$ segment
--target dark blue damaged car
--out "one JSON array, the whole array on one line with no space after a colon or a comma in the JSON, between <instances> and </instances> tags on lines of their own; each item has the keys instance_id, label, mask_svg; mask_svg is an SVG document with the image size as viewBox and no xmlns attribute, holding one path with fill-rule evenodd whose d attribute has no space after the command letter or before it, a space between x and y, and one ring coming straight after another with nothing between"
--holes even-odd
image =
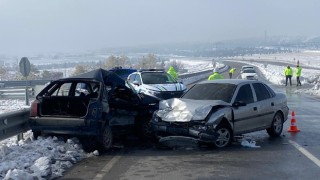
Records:
<instances>
[{"instance_id":1,"label":"dark blue damaged car","mask_svg":"<svg viewBox=\"0 0 320 180\"><path fill-rule=\"evenodd\" d=\"M126 81L113 72L101 69L98 69L93 71L76 76L53 81L48 85L36 96L36 100L32 103L31 108L29 123L35 138L43 134L56 134L77 136L81 139L85 139L87 144L93 148L99 145L106 150L111 148L115 137L138 131L148 135L149 128L144 127L148 125L153 112L158 106L158 100L145 96L141 97Z\"/></svg>"}]
</instances>

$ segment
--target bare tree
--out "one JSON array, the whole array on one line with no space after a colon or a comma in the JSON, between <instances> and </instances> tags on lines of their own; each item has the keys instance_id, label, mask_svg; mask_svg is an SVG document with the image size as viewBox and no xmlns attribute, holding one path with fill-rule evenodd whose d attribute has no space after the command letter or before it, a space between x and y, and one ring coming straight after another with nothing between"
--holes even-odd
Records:
<instances>
[{"instance_id":1,"label":"bare tree","mask_svg":"<svg viewBox=\"0 0 320 180\"><path fill-rule=\"evenodd\" d=\"M4 78L7 73L7 71L5 67L1 66L0 67L0 80L4 80Z\"/></svg>"},{"instance_id":2,"label":"bare tree","mask_svg":"<svg viewBox=\"0 0 320 180\"><path fill-rule=\"evenodd\" d=\"M116 56L112 55L108 57L105 62L104 67L107 69L111 69L115 67L128 67L130 66L129 59L128 57L124 55L120 56Z\"/></svg>"},{"instance_id":3,"label":"bare tree","mask_svg":"<svg viewBox=\"0 0 320 180\"><path fill-rule=\"evenodd\" d=\"M182 70L184 68L184 64L180 61L175 60L171 60L168 64L168 65L167 69L172 66L177 72L180 70Z\"/></svg>"},{"instance_id":4,"label":"bare tree","mask_svg":"<svg viewBox=\"0 0 320 180\"><path fill-rule=\"evenodd\" d=\"M139 60L137 65L136 66L137 69L141 68L142 69L149 69L156 68L158 67L157 62L157 57L153 54L149 54L146 56L144 56Z\"/></svg>"},{"instance_id":5,"label":"bare tree","mask_svg":"<svg viewBox=\"0 0 320 180\"><path fill-rule=\"evenodd\" d=\"M82 65L78 65L75 67L75 71L74 71L73 75L77 75L87 72L86 68Z\"/></svg>"},{"instance_id":6,"label":"bare tree","mask_svg":"<svg viewBox=\"0 0 320 180\"><path fill-rule=\"evenodd\" d=\"M54 80L58 79L63 78L63 72L55 72L44 70L46 71L43 71L41 75L42 77L42 79L47 80Z\"/></svg>"}]
</instances>

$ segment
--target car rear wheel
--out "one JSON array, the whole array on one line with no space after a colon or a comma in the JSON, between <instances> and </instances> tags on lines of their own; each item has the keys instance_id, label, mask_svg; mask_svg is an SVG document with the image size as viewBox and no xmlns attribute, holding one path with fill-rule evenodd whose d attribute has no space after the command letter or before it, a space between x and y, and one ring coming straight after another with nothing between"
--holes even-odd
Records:
<instances>
[{"instance_id":1,"label":"car rear wheel","mask_svg":"<svg viewBox=\"0 0 320 180\"><path fill-rule=\"evenodd\" d=\"M113 137L111 129L109 126L106 126L103 131L102 135L102 139L101 140L102 146L104 150L109 150L112 146L113 141Z\"/></svg>"},{"instance_id":2,"label":"car rear wheel","mask_svg":"<svg viewBox=\"0 0 320 180\"><path fill-rule=\"evenodd\" d=\"M270 128L266 129L268 134L270 135L268 136L275 137L280 136L281 132L282 134L283 126L283 117L280 112L276 113L273 119L272 124Z\"/></svg>"},{"instance_id":3,"label":"car rear wheel","mask_svg":"<svg viewBox=\"0 0 320 180\"><path fill-rule=\"evenodd\" d=\"M226 124L221 124L216 128L216 132L218 135L217 139L214 141L214 145L219 148L222 148L227 146L231 143L232 139L232 135L231 128Z\"/></svg>"}]
</instances>

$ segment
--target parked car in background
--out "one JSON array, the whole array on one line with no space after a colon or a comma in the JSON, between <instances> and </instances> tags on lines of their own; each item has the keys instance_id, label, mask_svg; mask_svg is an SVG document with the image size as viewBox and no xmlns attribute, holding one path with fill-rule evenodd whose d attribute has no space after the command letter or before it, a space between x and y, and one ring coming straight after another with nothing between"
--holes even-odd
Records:
<instances>
[{"instance_id":1,"label":"parked car in background","mask_svg":"<svg viewBox=\"0 0 320 180\"><path fill-rule=\"evenodd\" d=\"M111 148L114 138L118 136L134 132L135 129L140 132L145 130L144 125L148 125L154 110L158 107L157 100L146 96L142 98L135 91L132 86L113 72L101 69L98 69L93 71L68 78L60 79L52 82L48 85L36 96L36 100L32 103L31 108L29 123L35 138L43 134L56 134L78 136L82 141L86 149L91 150L100 145L106 150Z\"/></svg>"},{"instance_id":2,"label":"parked car in background","mask_svg":"<svg viewBox=\"0 0 320 180\"><path fill-rule=\"evenodd\" d=\"M250 68L246 68L248 69L244 69L241 73L241 77L242 79L253 80L258 80L258 76L255 70Z\"/></svg>"},{"instance_id":3,"label":"parked car in background","mask_svg":"<svg viewBox=\"0 0 320 180\"><path fill-rule=\"evenodd\" d=\"M135 88L138 93L157 98L158 100L167 99L175 97L180 97L187 89L187 87L183 84L174 79L172 76L163 70L151 69L148 69L144 70L137 70L139 71L133 73L128 76L128 82Z\"/></svg>"},{"instance_id":4,"label":"parked car in background","mask_svg":"<svg viewBox=\"0 0 320 180\"><path fill-rule=\"evenodd\" d=\"M202 142L211 143L220 148L230 144L234 136L255 131L266 129L268 134L273 137L280 135L283 129L283 123L287 120L289 109L287 105L287 99L285 95L281 93L276 93L267 85L259 81L255 81L235 79L224 79L226 80L205 81L196 84L192 87L180 98L174 98L160 101L159 106L159 110L155 111L151 123L153 129L156 136L160 137L177 136L184 136Z\"/></svg>"},{"instance_id":5,"label":"parked car in background","mask_svg":"<svg viewBox=\"0 0 320 180\"><path fill-rule=\"evenodd\" d=\"M115 67L109 70L113 72L114 72L123 79L126 80L129 74L130 75L132 73L138 71L135 69L129 68Z\"/></svg>"}]
</instances>

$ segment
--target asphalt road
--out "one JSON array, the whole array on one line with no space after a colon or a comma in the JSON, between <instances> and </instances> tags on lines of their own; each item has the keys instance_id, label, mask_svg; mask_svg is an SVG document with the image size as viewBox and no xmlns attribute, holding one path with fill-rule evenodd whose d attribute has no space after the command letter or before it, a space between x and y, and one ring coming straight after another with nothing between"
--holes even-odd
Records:
<instances>
[{"instance_id":1,"label":"asphalt road","mask_svg":"<svg viewBox=\"0 0 320 180\"><path fill-rule=\"evenodd\" d=\"M162 179L170 180L183 179L319 179L320 175L320 122L319 99L293 93L297 86L288 87L280 86L273 86L278 91L286 93L291 114L294 110L298 128L302 131L295 133L290 133L286 130L289 129L291 117L285 122L283 134L280 138L271 139L265 131L261 131L253 133L245 134L243 138L254 140L259 148L248 148L241 146L240 141L234 143L229 147L222 149L204 146L200 147L190 142L171 143L170 148L164 148L153 142L147 142L135 137L130 137L123 141L120 148L115 148L110 152L104 153L100 156L86 159L81 162L68 171L62 179L121 179L125 180ZM229 65L238 68L235 76L239 76L239 71L242 65L241 63L225 62ZM224 75L226 79L228 75L226 71Z\"/></svg>"}]
</instances>

